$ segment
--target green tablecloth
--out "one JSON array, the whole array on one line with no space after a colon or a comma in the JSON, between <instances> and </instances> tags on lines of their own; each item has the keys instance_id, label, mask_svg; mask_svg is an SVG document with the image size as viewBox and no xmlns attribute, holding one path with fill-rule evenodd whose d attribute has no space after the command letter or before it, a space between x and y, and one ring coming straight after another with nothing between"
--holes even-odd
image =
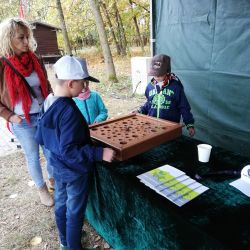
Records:
<instances>
[{"instance_id":1,"label":"green tablecloth","mask_svg":"<svg viewBox=\"0 0 250 250\"><path fill-rule=\"evenodd\" d=\"M239 177L239 176L218 175L205 177L200 182L210 189L198 197L181 207L175 205L140 182L136 176L147 171L166 164L171 165L185 172L192 177L195 173L204 174L208 171L237 170L239 174L241 168L250 163L250 159L219 148L213 147L209 164L200 164L197 160L197 145L201 142L183 136L181 138L157 147L152 150L123 162L115 162L111 164L102 163L96 166L90 193L86 215L88 220L100 235L104 237L114 249L132 250L150 249L154 250L169 249L250 249L250 198L228 184Z\"/></svg>"}]
</instances>

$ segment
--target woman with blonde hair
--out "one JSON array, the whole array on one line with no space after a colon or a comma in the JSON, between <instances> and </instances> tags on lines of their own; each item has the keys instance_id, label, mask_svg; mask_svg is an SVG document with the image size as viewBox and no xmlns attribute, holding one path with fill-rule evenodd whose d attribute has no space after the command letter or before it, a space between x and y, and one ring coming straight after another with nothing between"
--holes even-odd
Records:
<instances>
[{"instance_id":1,"label":"woman with blonde hair","mask_svg":"<svg viewBox=\"0 0 250 250\"><path fill-rule=\"evenodd\" d=\"M36 43L33 37L32 30L28 22L19 18L10 18L3 21L0 25L0 116L10 123L11 130L14 134L23 148L29 172L39 192L41 203L47 206L52 206L54 203L53 199L49 192L43 177L39 154L39 146L34 139L35 129L36 131L38 113L43 102L51 90L51 87L48 81L46 71L44 66L37 57L34 52L36 48ZM52 167L47 162L47 169L49 181L53 185ZM48 151L43 148L44 155L47 158Z\"/></svg>"}]
</instances>

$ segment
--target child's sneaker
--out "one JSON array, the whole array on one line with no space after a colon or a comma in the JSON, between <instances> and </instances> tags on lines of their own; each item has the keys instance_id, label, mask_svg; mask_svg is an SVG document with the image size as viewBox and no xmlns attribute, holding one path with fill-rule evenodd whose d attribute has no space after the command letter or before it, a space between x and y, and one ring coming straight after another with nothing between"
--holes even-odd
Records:
<instances>
[{"instance_id":1,"label":"child's sneaker","mask_svg":"<svg viewBox=\"0 0 250 250\"><path fill-rule=\"evenodd\" d=\"M67 246L65 246L61 244L60 245L60 250L67 250L68 249Z\"/></svg>"}]
</instances>

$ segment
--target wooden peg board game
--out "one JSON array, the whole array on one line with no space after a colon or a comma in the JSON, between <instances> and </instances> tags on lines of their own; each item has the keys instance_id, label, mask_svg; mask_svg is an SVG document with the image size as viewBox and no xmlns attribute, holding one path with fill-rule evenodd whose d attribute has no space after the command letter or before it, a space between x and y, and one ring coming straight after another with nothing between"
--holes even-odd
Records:
<instances>
[{"instance_id":1,"label":"wooden peg board game","mask_svg":"<svg viewBox=\"0 0 250 250\"><path fill-rule=\"evenodd\" d=\"M122 116L112 119L96 124L90 125L90 132L91 138L95 141L101 142L105 146L113 148L116 152L116 159L122 161L146 151L165 142L169 141L181 136L182 132L182 125L177 123L172 122L136 113L131 114Z\"/></svg>"}]
</instances>

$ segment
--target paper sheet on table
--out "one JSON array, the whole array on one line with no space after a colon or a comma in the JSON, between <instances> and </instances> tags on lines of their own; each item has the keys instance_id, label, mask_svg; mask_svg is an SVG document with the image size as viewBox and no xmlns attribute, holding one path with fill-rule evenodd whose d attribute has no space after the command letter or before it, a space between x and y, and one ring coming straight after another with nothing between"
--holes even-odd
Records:
<instances>
[{"instance_id":1,"label":"paper sheet on table","mask_svg":"<svg viewBox=\"0 0 250 250\"><path fill-rule=\"evenodd\" d=\"M154 169L137 176L141 182L169 200L179 206L181 206L185 204L209 189L188 176L184 172L169 165L165 165Z\"/></svg>"},{"instance_id":2,"label":"paper sheet on table","mask_svg":"<svg viewBox=\"0 0 250 250\"><path fill-rule=\"evenodd\" d=\"M233 186L249 197L250 197L250 165L248 165L244 167L241 172L241 178L235 181L230 183L231 186Z\"/></svg>"}]
</instances>

